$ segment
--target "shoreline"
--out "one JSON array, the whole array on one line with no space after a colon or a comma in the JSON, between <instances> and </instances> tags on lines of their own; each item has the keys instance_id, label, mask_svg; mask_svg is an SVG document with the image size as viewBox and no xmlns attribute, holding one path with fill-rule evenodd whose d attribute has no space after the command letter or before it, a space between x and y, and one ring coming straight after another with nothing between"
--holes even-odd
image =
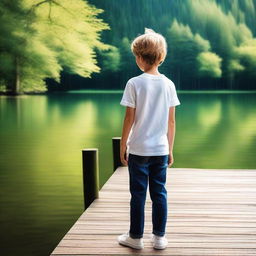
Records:
<instances>
[{"instance_id":1,"label":"shoreline","mask_svg":"<svg viewBox=\"0 0 256 256\"><path fill-rule=\"evenodd\" d=\"M18 97L16 96L35 95L48 95L58 93L80 94L85 93L91 94L96 93L102 94L107 93L111 94L114 93L123 93L123 90L117 90L119 89L113 90L104 90L98 89L100 90L94 89L86 89L82 90L75 90L61 91L41 92L30 92L17 94L6 92L0 92L0 96L11 96ZM177 93L182 94L240 94L256 94L256 90L177 90Z\"/></svg>"}]
</instances>

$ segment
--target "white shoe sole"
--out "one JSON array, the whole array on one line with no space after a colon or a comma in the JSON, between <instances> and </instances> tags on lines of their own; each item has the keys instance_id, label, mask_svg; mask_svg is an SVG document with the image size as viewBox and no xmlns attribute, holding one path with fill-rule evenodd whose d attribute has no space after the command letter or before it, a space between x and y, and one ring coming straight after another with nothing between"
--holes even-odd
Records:
<instances>
[{"instance_id":1,"label":"white shoe sole","mask_svg":"<svg viewBox=\"0 0 256 256\"><path fill-rule=\"evenodd\" d=\"M119 244L130 247L134 249L142 249L145 247L143 246L137 246L128 242L123 241L119 241L118 239Z\"/></svg>"},{"instance_id":2,"label":"white shoe sole","mask_svg":"<svg viewBox=\"0 0 256 256\"><path fill-rule=\"evenodd\" d=\"M162 247L158 246L153 246L153 248L159 250L166 249L168 247L166 246L160 246Z\"/></svg>"}]
</instances>

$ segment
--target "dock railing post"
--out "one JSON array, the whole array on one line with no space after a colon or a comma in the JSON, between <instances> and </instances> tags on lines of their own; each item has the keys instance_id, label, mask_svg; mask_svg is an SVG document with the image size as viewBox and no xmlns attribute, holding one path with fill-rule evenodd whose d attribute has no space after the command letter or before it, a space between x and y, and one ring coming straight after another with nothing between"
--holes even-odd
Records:
<instances>
[{"instance_id":1,"label":"dock railing post","mask_svg":"<svg viewBox=\"0 0 256 256\"><path fill-rule=\"evenodd\" d=\"M113 156L113 171L114 171L119 167L124 165L121 163L120 154L120 145L121 137L113 137L112 140Z\"/></svg>"},{"instance_id":2,"label":"dock railing post","mask_svg":"<svg viewBox=\"0 0 256 256\"><path fill-rule=\"evenodd\" d=\"M83 181L84 201L84 206L85 210L87 209L90 204L94 201L94 199L98 198L99 194L99 174L98 153L98 149L96 148L89 148L85 149L82 149L82 157L83 177Z\"/></svg>"}]
</instances>

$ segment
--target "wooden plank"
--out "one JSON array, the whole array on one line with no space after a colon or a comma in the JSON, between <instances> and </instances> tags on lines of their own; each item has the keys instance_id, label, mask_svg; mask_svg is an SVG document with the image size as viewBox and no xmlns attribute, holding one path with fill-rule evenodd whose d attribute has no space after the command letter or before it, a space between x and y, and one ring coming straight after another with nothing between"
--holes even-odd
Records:
<instances>
[{"instance_id":1,"label":"wooden plank","mask_svg":"<svg viewBox=\"0 0 256 256\"><path fill-rule=\"evenodd\" d=\"M251 242L245 241L238 243L237 240L235 244L229 242L231 241L221 242L216 242L207 243L199 241L195 241L189 242L188 241L184 242L180 241L182 242L172 242L171 247L180 247L178 246L193 248L201 247L208 248L239 248L243 247L252 249L255 248L255 241L249 241ZM115 248L117 243L115 239L113 240L107 240L107 243L104 239L104 242L99 240L92 241L78 240L69 240L65 239L60 242L59 246L63 247L90 248L96 248L104 246L106 248ZM147 248L151 246L150 240L149 239L145 239L144 244Z\"/></svg>"},{"instance_id":2,"label":"wooden plank","mask_svg":"<svg viewBox=\"0 0 256 256\"><path fill-rule=\"evenodd\" d=\"M237 241L256 241L256 237L254 235L248 236L247 234L245 235L228 235L230 236L219 234L194 234L192 237L191 234L181 233L176 233L172 235L171 236L167 234L167 236L171 242L201 241L218 242L216 241L223 242L232 240ZM91 234L66 234L64 240L66 239L81 240L79 239L91 240L95 240L95 236ZM97 239L100 240L114 240L116 239L116 235L110 234L111 235L98 234ZM143 236L147 239L149 237L149 233Z\"/></svg>"},{"instance_id":3,"label":"wooden plank","mask_svg":"<svg viewBox=\"0 0 256 256\"><path fill-rule=\"evenodd\" d=\"M116 237L129 229L129 205L130 199L128 169L120 166L104 185L99 193L99 196L79 218L60 242L51 255L169 255L226 256L243 256L256 255L256 170L249 170L227 169L223 170L213 169L192 169L186 168L178 169L172 168L168 170L166 187L168 191L168 220L166 228L166 236L170 242L166 250L153 250L150 240L152 229L151 213L152 207L148 187L145 209L144 250L136 250L119 245Z\"/></svg>"},{"instance_id":4,"label":"wooden plank","mask_svg":"<svg viewBox=\"0 0 256 256\"><path fill-rule=\"evenodd\" d=\"M54 255L61 255L65 256L72 255L88 255L86 256L93 255L158 255L189 256L193 255L200 256L255 256L255 249L244 249L238 248L240 249L221 248L217 249L209 248L210 249L204 248L184 248L180 246L176 247L169 247L166 249L161 251L157 251L151 248L147 248L147 247L143 249L143 253L140 251L131 248L125 247L121 247L117 245L117 246L108 250L110 254L106 254L106 248L99 247L97 248L89 248L65 247L61 247L56 248ZM84 253L86 249L86 254Z\"/></svg>"}]
</instances>

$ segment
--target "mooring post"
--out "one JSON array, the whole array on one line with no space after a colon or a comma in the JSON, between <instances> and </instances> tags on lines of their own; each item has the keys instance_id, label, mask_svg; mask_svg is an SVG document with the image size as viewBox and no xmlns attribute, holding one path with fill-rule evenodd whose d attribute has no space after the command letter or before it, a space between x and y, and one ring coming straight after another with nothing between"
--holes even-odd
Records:
<instances>
[{"instance_id":1,"label":"mooring post","mask_svg":"<svg viewBox=\"0 0 256 256\"><path fill-rule=\"evenodd\" d=\"M124 165L121 163L120 154L120 147L121 137L113 137L112 140L113 156L113 171L114 171L119 167Z\"/></svg>"},{"instance_id":2,"label":"mooring post","mask_svg":"<svg viewBox=\"0 0 256 256\"><path fill-rule=\"evenodd\" d=\"M85 211L89 206L94 200L94 199L98 198L99 192L99 174L98 153L98 149L96 148L90 148L86 149L82 149L82 156L83 176L83 181L84 201L84 205Z\"/></svg>"}]
</instances>

